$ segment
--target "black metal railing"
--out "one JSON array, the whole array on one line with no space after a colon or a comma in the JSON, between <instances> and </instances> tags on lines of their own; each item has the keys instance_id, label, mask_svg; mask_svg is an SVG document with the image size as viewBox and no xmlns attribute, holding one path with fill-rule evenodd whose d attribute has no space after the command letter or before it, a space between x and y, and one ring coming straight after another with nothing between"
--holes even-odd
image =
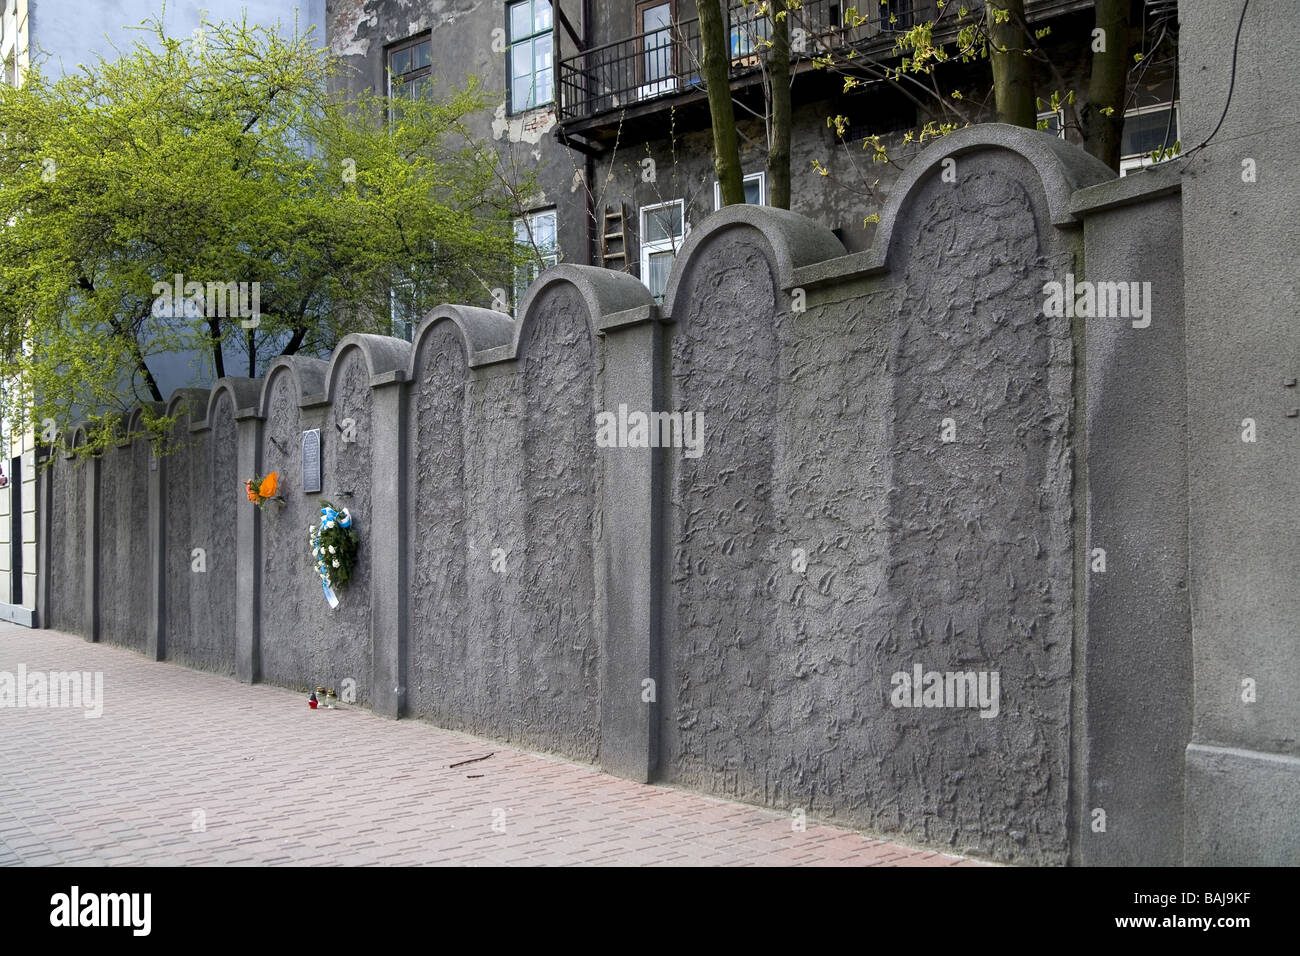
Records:
<instances>
[{"instance_id":1,"label":"black metal railing","mask_svg":"<svg viewBox=\"0 0 1300 956\"><path fill-rule=\"evenodd\" d=\"M579 119L702 88L700 73L701 50L698 18L674 22L670 26L584 50L558 62L560 120ZM858 6L838 0L804 0L800 9L790 11L791 54L794 59L817 56L825 51L880 42L887 46L895 35L936 14L935 0L859 0ZM733 74L757 68L767 47L771 29L767 17L758 15L754 1L727 0L727 21Z\"/></svg>"}]
</instances>

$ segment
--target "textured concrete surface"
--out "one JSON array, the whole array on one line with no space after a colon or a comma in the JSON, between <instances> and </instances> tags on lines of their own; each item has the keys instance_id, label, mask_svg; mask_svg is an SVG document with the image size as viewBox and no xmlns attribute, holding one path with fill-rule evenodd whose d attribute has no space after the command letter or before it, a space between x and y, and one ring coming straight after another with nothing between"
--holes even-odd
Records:
<instances>
[{"instance_id":1,"label":"textured concrete surface","mask_svg":"<svg viewBox=\"0 0 1300 956\"><path fill-rule=\"evenodd\" d=\"M1180 234L1179 181L1159 172L1144 186L1103 182L1095 161L1046 135L992 124L938 140L911 170L873 249L851 255L827 228L785 211L734 206L691 233L660 308L631 276L562 263L530 286L518 319L467 307L443 306L423 322L413 342L349 335L329 361L284 357L233 399L236 476L280 470L286 507L236 505L235 674L296 689L355 678L360 701L381 714L426 716L440 725L595 763L634 780L660 780L783 810L803 806L827 820L1005 861L1145 863L1182 858L1184 767L1192 692L1188 627L1194 570L1215 599L1202 624L1222 616L1220 587L1243 569L1189 560L1183 429L1179 256L1160 252ZM119 452L55 474L76 476L55 498L96 517L84 531L55 514L51 559L82 548L81 631L122 640L121 554L144 556L127 502L139 480ZM363 540L360 570L339 611L330 613L311 572L305 543L317 496L300 491L299 439L308 427L322 427L324 492L358 516ZM619 402L704 416L702 456L673 448L597 448L593 414ZM1070 276L1153 284L1152 325L1046 314L1045 286ZM999 679L996 715L958 704L899 707L893 678L919 670ZM1282 654L1260 673L1259 750L1287 753L1294 733ZM1211 642L1200 653L1196 687L1208 729L1228 702L1210 667L1238 646ZM208 402L209 439L231 433L222 389ZM191 560L168 532L167 574ZM1104 577L1089 570L1096 546L1113 562ZM229 472L230 447L212 457ZM1254 630L1238 643L1258 653Z\"/></svg>"},{"instance_id":2,"label":"textured concrete surface","mask_svg":"<svg viewBox=\"0 0 1300 956\"><path fill-rule=\"evenodd\" d=\"M162 459L166 556L164 564L164 648L167 659L233 676L235 671L236 569L239 559L236 536L237 509L247 505L236 466L236 435L233 400L228 392L219 392L207 427L191 432L191 421L202 422L207 412L207 391L195 391L185 406L190 410L178 419L171 435L177 449ZM203 549L202 566L195 563L194 549Z\"/></svg>"},{"instance_id":3,"label":"textured concrete surface","mask_svg":"<svg viewBox=\"0 0 1300 956\"><path fill-rule=\"evenodd\" d=\"M126 650L58 632L0 628L0 669L103 671L105 704L102 718L88 719L75 709L0 709L0 865L454 864L784 865L913 866L981 865L952 855L898 845L809 821L803 833L794 829L791 816L619 779L591 768L542 757L415 722L390 722L363 710L310 711L301 694L144 659ZM489 753L492 758L460 767L448 765Z\"/></svg>"},{"instance_id":4,"label":"textured concrete surface","mask_svg":"<svg viewBox=\"0 0 1300 956\"><path fill-rule=\"evenodd\" d=\"M1086 684L1099 690L1086 698L1082 720L1085 738L1079 777L1083 812L1076 819L1081 862L1100 865L1179 865L1183 860L1184 750L1190 737L1193 692L1187 530L1187 412L1182 289L1180 177L1172 169L1132 176L1075 193L1097 206L1088 215L1085 262L1087 279L1094 282L1151 282L1151 325L1140 329L1121 317L1086 321L1086 412L1089 440L1086 472L1087 526L1085 569L1088 639L1082 648ZM1104 833L1092 828L1095 809L1108 815ZM1092 555L1104 552L1104 570Z\"/></svg>"},{"instance_id":5,"label":"textured concrete surface","mask_svg":"<svg viewBox=\"0 0 1300 956\"><path fill-rule=\"evenodd\" d=\"M796 267L780 250L816 247L816 237L788 238L786 218L738 209L732 230L716 230L686 251L673 288L672 409L705 412L707 454L695 460L670 456L672 578L668 597L663 771L667 780L781 807L805 804L855 823L961 849L977 846L1004 859L1066 862L1072 630L1071 431L1072 352L1069 320L1042 317L1042 284L1071 264L1072 245L1056 228L1035 167L1013 150L962 151L955 184L942 180L938 153L908 194L909 207L895 229L882 231L893 273L877 284L812 303L806 313L791 312L773 274ZM1000 716L986 721L969 709L901 709L890 706L891 674L924 670L997 672L1003 689ZM991 140L1039 137L994 128ZM953 422L954 441L940 440L945 420ZM796 552L807 555L806 571L793 568Z\"/></svg>"},{"instance_id":6,"label":"textured concrete surface","mask_svg":"<svg viewBox=\"0 0 1300 956\"><path fill-rule=\"evenodd\" d=\"M1280 757L1300 758L1300 647L1295 625L1300 616L1300 518L1299 415L1300 344L1295 321L1298 287L1294 251L1300 244L1300 195L1294 187L1294 158L1300 147L1300 125L1278 124L1269 104L1300 88L1300 77L1293 67L1300 31L1295 5L1285 0L1251 0L1242 27L1229 106L1229 68L1243 3L1180 4L1181 135L1184 145L1199 146L1218 127L1213 141L1181 164L1189 429L1190 574L1195 703L1192 743L1236 751L1231 764L1239 780L1230 783L1207 771L1205 757L1189 750L1187 760L1189 812L1202 833L1207 821L1220 818L1225 828L1250 828L1250 821L1273 821L1254 832L1253 845L1273 845L1293 861L1300 857L1300 818L1293 814L1288 826L1274 826L1272 798ZM1225 839L1215 854L1189 845L1187 860L1227 862L1238 858Z\"/></svg>"}]
</instances>

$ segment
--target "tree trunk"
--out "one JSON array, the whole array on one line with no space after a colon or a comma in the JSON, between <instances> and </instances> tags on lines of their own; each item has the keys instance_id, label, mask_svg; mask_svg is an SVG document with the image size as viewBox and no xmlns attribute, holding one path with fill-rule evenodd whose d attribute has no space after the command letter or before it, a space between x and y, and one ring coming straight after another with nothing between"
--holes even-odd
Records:
<instances>
[{"instance_id":1,"label":"tree trunk","mask_svg":"<svg viewBox=\"0 0 1300 956\"><path fill-rule=\"evenodd\" d=\"M292 355L297 353L305 338L307 330L302 324L294 327L290 338L281 351L280 355Z\"/></svg>"},{"instance_id":2,"label":"tree trunk","mask_svg":"<svg viewBox=\"0 0 1300 956\"><path fill-rule=\"evenodd\" d=\"M1129 59L1128 33L1130 9L1129 0L1095 0L1096 29L1103 31L1100 37L1092 39L1093 58L1087 98L1080 115L1085 149L1118 173L1120 165L1121 139L1124 120L1124 105ZM1104 39L1104 49L1096 49ZM1106 116L1105 109L1112 111Z\"/></svg>"},{"instance_id":3,"label":"tree trunk","mask_svg":"<svg viewBox=\"0 0 1300 956\"><path fill-rule=\"evenodd\" d=\"M715 169L720 187L722 205L744 204L743 178L740 165L737 133L729 83L730 54L720 0L700 0L698 7L701 42L701 72L706 88L712 123Z\"/></svg>"},{"instance_id":4,"label":"tree trunk","mask_svg":"<svg viewBox=\"0 0 1300 956\"><path fill-rule=\"evenodd\" d=\"M791 202L791 136L792 114L791 98L789 21L786 0L772 0L770 18L772 23L769 77L771 86L771 124L767 167L770 190L770 205L789 210Z\"/></svg>"},{"instance_id":5,"label":"tree trunk","mask_svg":"<svg viewBox=\"0 0 1300 956\"><path fill-rule=\"evenodd\" d=\"M248 368L247 377L251 379L256 378L256 354L255 347L254 330L250 328L247 332Z\"/></svg>"},{"instance_id":6,"label":"tree trunk","mask_svg":"<svg viewBox=\"0 0 1300 956\"><path fill-rule=\"evenodd\" d=\"M1025 33L1024 0L988 0L988 26L991 42L991 54L995 101L999 122L1036 129L1036 105L1031 72L1031 62L1026 54L1029 44ZM1005 11L1011 15L1004 22L998 22L994 11Z\"/></svg>"},{"instance_id":7,"label":"tree trunk","mask_svg":"<svg viewBox=\"0 0 1300 956\"><path fill-rule=\"evenodd\" d=\"M217 318L210 318L209 327L212 333L212 342L211 346L214 360L214 370L217 378L225 377L224 360L219 324Z\"/></svg>"}]
</instances>

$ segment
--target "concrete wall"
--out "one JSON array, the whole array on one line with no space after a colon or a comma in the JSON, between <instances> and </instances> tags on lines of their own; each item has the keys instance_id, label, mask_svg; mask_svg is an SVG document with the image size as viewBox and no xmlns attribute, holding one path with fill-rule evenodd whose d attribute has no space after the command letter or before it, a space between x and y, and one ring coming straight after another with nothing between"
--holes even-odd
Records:
<instances>
[{"instance_id":1,"label":"concrete wall","mask_svg":"<svg viewBox=\"0 0 1300 956\"><path fill-rule=\"evenodd\" d=\"M599 763L605 770L639 780L660 780L1011 862L1147 864L1246 857L1295 822L1274 821L1266 804L1230 842L1195 815L1205 779L1223 779L1243 759L1229 740L1206 752L1207 765L1182 757L1193 737L1193 561L1188 560L1188 384L1180 242L1187 207L1176 172L1120 179L1071 145L1047 135L988 124L946 136L925 151L896 184L873 246L849 254L825 225L779 210L730 207L695 229L678 260L663 307L632 276L566 264L547 272L527 293L519 318L454 305L434 310L411 342L349 335L327 361L285 357L261 381L222 380L207 399L190 403L189 444L145 478L147 508L135 515L118 499L150 472L148 455L121 448L81 464L63 458L48 473L54 481L50 564L84 580L59 585L50 618L127 644L110 560L155 569L156 646L182 660L181 648L213 646L215 621L198 634L193 610L205 588L229 591L229 565L209 564L209 578L182 585L195 537L237 554L232 603L206 604L226 641L233 623L234 673L301 689L356 680L359 699L383 714L410 716ZM322 428L324 497L348 505L362 537L361 566L338 611L330 612L312 570L306 528L316 519L318 499L303 491L299 464L302 430ZM703 446L697 457L683 448L600 447L596 414L629 410L702 413ZM1151 317L1059 315L1046 307L1046 282L1150 282ZM899 686L901 675L997 676L997 697L960 707ZM260 512L241 499L243 478L279 471L284 502ZM1293 758L1275 750L1266 775L1236 780L1273 794ZM218 667L214 653L189 652L191 663Z\"/></svg>"},{"instance_id":2,"label":"concrete wall","mask_svg":"<svg viewBox=\"0 0 1300 956\"><path fill-rule=\"evenodd\" d=\"M174 449L161 460L162 505L165 541L163 646L165 657L187 665L233 676L235 672L235 633L236 567L240 559L236 537L236 513L246 503L232 450L236 447L233 397L227 388L214 392L210 408L208 391L189 390L177 393L172 411L179 414L171 438Z\"/></svg>"},{"instance_id":3,"label":"concrete wall","mask_svg":"<svg viewBox=\"0 0 1300 956\"><path fill-rule=\"evenodd\" d=\"M1181 73L1197 79L1184 90L1185 142L1193 147L1215 137L1187 161L1182 184L1189 432L1189 474L1193 659L1197 692L1187 763L1190 863L1267 863L1295 865L1300 859L1300 653L1294 623L1300 616L1300 524L1297 443L1300 438L1300 345L1293 316L1298 293L1293 262L1300 235L1300 200L1290 180L1300 129L1277 121L1269 104L1298 85L1290 53L1300 41L1294 5L1281 0L1252 0L1242 23L1241 2L1183 4ZM1239 21L1242 25L1230 102L1228 68Z\"/></svg>"}]
</instances>

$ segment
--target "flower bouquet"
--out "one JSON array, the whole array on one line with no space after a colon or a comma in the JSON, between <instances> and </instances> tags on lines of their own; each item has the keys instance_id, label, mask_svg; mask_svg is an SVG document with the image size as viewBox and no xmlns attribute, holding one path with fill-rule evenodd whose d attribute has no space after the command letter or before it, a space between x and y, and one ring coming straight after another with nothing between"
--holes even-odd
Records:
<instances>
[{"instance_id":1,"label":"flower bouquet","mask_svg":"<svg viewBox=\"0 0 1300 956\"><path fill-rule=\"evenodd\" d=\"M254 477L245 481L245 488L248 500L264 510L265 502L269 500L278 500L283 507L285 500L277 495L278 483L278 472L272 472L263 478Z\"/></svg>"},{"instance_id":2,"label":"flower bouquet","mask_svg":"<svg viewBox=\"0 0 1300 956\"><path fill-rule=\"evenodd\" d=\"M350 580L355 563L360 541L348 509L336 510L331 503L321 499L321 523L309 526L309 536L313 555L327 601L332 609L337 608L339 601L336 592L346 587Z\"/></svg>"}]
</instances>

